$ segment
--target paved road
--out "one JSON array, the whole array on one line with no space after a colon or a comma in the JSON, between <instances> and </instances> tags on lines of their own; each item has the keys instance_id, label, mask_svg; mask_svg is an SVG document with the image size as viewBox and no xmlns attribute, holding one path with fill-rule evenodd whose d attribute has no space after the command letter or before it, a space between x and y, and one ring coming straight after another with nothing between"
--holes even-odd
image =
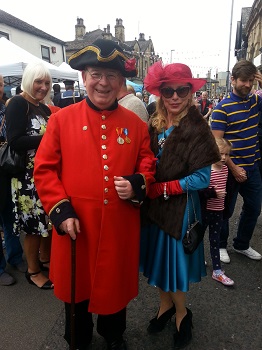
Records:
<instances>
[{"instance_id":1,"label":"paved road","mask_svg":"<svg viewBox=\"0 0 262 350\"><path fill-rule=\"evenodd\" d=\"M187 300L188 306L193 312L193 340L186 350L262 350L262 262L253 261L234 252L232 248L232 238L235 234L241 199L235 213L231 220L231 231L229 253L231 257L231 263L224 266L226 272L235 282L235 287L226 287L211 279L211 262L209 252L209 246L206 236L205 241L206 259L208 263L207 270L208 275L200 283L192 284ZM63 338L64 320L63 303L55 298L52 291L44 291L28 284L23 275L9 266L8 271L12 273L18 281L15 285L7 287L0 286L0 350L69 350ZM129 304L126 336L129 350L173 350L172 336L174 328L174 318L160 335L148 335L146 331L149 320L156 315L158 304L158 296L157 289L148 285L145 279L141 274L139 296ZM262 215L261 213L252 241L252 246L262 253ZM106 349L103 339L95 331L93 341L92 350L102 350Z\"/></svg>"}]
</instances>

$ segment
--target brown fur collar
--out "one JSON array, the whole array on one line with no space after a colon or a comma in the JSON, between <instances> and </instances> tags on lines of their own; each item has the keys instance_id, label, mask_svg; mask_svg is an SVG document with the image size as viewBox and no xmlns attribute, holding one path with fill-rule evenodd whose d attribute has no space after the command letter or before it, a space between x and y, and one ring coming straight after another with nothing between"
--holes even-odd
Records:
<instances>
[{"instance_id":1,"label":"brown fur collar","mask_svg":"<svg viewBox=\"0 0 262 350\"><path fill-rule=\"evenodd\" d=\"M175 127L166 140L156 174L156 182L162 182L169 181L182 178L191 174L195 171L216 162L220 159L219 151L209 126L195 106L192 106L189 110L188 114L181 120L179 126ZM162 196L151 201L148 214L151 220L156 223L166 232L178 239L181 237L182 225L186 202L186 193L181 195L171 196L166 202ZM157 134L151 125L149 129L151 137L151 147L155 154L158 154Z\"/></svg>"}]
</instances>

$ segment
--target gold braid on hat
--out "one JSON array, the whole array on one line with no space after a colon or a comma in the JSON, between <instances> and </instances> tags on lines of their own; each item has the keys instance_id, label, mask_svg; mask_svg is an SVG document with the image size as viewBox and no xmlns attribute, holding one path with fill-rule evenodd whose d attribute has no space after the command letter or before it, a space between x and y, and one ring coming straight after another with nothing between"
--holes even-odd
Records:
<instances>
[{"instance_id":1,"label":"gold braid on hat","mask_svg":"<svg viewBox=\"0 0 262 350\"><path fill-rule=\"evenodd\" d=\"M122 53L115 49L111 55L107 57L102 57L100 53L101 53L101 49L100 49L95 46L90 45L82 49L71 56L68 61L69 63L72 59L76 58L81 55L87 51L92 51L96 53L97 55L97 60L101 62L108 62L114 60L117 56L121 56L125 61L129 58Z\"/></svg>"}]
</instances>

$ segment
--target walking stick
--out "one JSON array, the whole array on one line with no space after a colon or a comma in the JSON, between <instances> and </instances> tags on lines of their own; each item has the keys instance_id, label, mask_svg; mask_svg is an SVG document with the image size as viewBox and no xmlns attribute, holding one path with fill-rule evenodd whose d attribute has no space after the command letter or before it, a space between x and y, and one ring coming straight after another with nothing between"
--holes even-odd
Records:
<instances>
[{"instance_id":1,"label":"walking stick","mask_svg":"<svg viewBox=\"0 0 262 350\"><path fill-rule=\"evenodd\" d=\"M76 262L76 240L71 239L71 270L72 268L71 275L71 310L70 315L71 335L70 350L76 350L75 345L75 286Z\"/></svg>"}]
</instances>

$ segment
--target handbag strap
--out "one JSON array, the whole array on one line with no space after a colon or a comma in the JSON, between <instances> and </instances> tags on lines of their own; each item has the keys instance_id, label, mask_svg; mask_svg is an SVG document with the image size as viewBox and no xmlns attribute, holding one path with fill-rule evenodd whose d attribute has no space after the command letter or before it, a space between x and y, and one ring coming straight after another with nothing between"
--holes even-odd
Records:
<instances>
[{"instance_id":1,"label":"handbag strap","mask_svg":"<svg viewBox=\"0 0 262 350\"><path fill-rule=\"evenodd\" d=\"M190 227L190 219L189 204L189 198L188 183L186 179L186 185L187 201L187 210L188 214L187 212L188 216L188 230ZM191 197L192 204L195 220L196 222L197 220L196 212L195 210L194 201L192 196L190 193L190 199Z\"/></svg>"},{"instance_id":2,"label":"handbag strap","mask_svg":"<svg viewBox=\"0 0 262 350\"><path fill-rule=\"evenodd\" d=\"M0 128L0 135L3 128L5 120L5 116L4 114Z\"/></svg>"}]
</instances>

